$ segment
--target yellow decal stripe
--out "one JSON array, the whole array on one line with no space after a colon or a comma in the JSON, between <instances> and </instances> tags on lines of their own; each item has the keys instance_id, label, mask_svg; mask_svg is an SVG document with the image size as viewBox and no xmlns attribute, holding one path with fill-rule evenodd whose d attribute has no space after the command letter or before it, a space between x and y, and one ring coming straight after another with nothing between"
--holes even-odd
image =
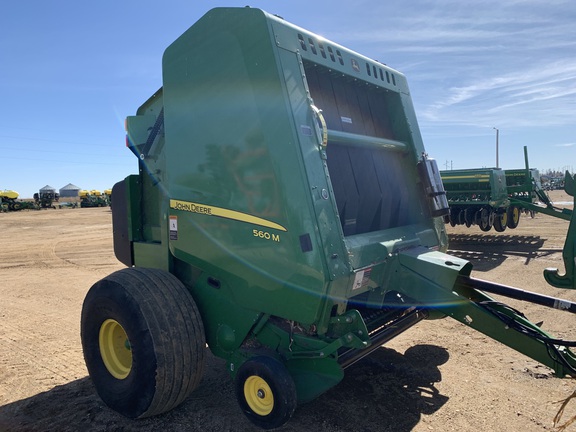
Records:
<instances>
[{"instance_id":1,"label":"yellow decal stripe","mask_svg":"<svg viewBox=\"0 0 576 432\"><path fill-rule=\"evenodd\" d=\"M487 175L470 175L456 176L452 176L446 175L448 176L443 177L443 181L445 178L446 180L457 179L489 179L489 175L485 174Z\"/></svg>"},{"instance_id":2,"label":"yellow decal stripe","mask_svg":"<svg viewBox=\"0 0 576 432\"><path fill-rule=\"evenodd\" d=\"M220 217L228 219L240 221L286 232L286 228L274 222L248 214L232 210L212 206L190 202L171 199L170 202L170 208L177 210L207 215Z\"/></svg>"}]
</instances>

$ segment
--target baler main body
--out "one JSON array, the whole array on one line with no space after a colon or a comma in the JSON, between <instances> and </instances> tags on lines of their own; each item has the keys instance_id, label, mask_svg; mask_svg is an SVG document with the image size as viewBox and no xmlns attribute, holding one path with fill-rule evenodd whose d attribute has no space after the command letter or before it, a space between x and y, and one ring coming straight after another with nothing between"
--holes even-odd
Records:
<instances>
[{"instance_id":1,"label":"baler main body","mask_svg":"<svg viewBox=\"0 0 576 432\"><path fill-rule=\"evenodd\" d=\"M396 290L403 282L387 283L399 273L398 250L417 246L430 251L445 250L447 241L441 222L431 217L417 166L424 152L405 77L400 73L255 9L216 9L205 16L166 50L163 60L163 88L140 108L137 116L126 119L130 146L141 161L141 175L128 179L131 259L125 263L142 267L157 267L174 273L191 288L203 314L208 344L212 351L235 362L255 324L277 317L315 335L316 348L302 347L296 342L282 348L293 357L335 356L338 345L366 345L370 338L359 316L344 332L345 324L332 321L347 312L350 300L378 309L388 302L386 292ZM333 340L352 334L353 341L343 341L326 350ZM265 341L275 347L289 341L288 332L285 341ZM273 331L266 331L266 338L277 338Z\"/></svg>"},{"instance_id":2,"label":"baler main body","mask_svg":"<svg viewBox=\"0 0 576 432\"><path fill-rule=\"evenodd\" d=\"M236 381L271 357L287 371L299 404L312 399L341 381L345 368L422 319L450 315L556 368L560 376L567 372L559 362L550 360L545 345L514 332L482 303L491 298L469 286L470 263L445 254L447 243L442 217L449 211L437 166L425 153L406 79L397 71L258 9L213 9L166 49L163 59L163 86L127 122L128 145L139 160L139 174L128 177L113 188L114 243L117 257L129 267L150 268L175 276L197 304L208 348L224 360ZM254 409L246 386L238 398L247 398L249 418L263 428L276 427L290 417L276 419L278 412ZM104 321L115 330L128 326L119 318ZM119 368L116 375L128 379L131 374ZM126 329L127 346L136 346ZM500 314L517 316L503 306ZM262 388L253 399L266 398ZM128 415L151 415L145 410Z\"/></svg>"}]
</instances>

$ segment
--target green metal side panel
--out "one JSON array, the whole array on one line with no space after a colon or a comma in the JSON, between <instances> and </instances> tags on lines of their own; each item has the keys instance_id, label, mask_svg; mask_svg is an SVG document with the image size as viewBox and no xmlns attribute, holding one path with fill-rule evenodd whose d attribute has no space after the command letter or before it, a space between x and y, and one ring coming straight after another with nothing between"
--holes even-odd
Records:
<instances>
[{"instance_id":1,"label":"green metal side panel","mask_svg":"<svg viewBox=\"0 0 576 432\"><path fill-rule=\"evenodd\" d=\"M126 121L128 144L139 160L139 177L129 182L129 195L131 222L133 233L134 264L141 267L158 268L169 271L171 267L168 246L168 232L166 215L167 200L161 186L166 180L165 156L163 151L164 139L161 132L151 137L151 130L158 126L158 119L163 108L163 101L162 88L139 108L138 115L128 117Z\"/></svg>"},{"instance_id":2,"label":"green metal side panel","mask_svg":"<svg viewBox=\"0 0 576 432\"><path fill-rule=\"evenodd\" d=\"M292 114L285 101L286 89L279 73L275 43L270 31L266 14L258 10L246 8L241 17L227 9L215 9L208 13L166 50L163 60L165 125L167 146L165 150L169 170L166 187L170 200L169 214L177 227L171 234L170 249L176 257L204 269L212 269L212 277L226 282L232 289L233 302L240 307L286 317L311 324L317 317L327 285L323 260L314 227L311 196L303 171L301 155L293 125Z\"/></svg>"},{"instance_id":3,"label":"green metal side panel","mask_svg":"<svg viewBox=\"0 0 576 432\"><path fill-rule=\"evenodd\" d=\"M166 187L170 202L169 216L177 227L171 235L170 248L175 257L203 269L212 269L214 278L226 281L233 289L234 300L239 306L311 324L326 314L332 304L346 297L355 277L350 257L358 268L384 260L385 256L365 254L358 249L352 254L338 217L340 196L346 193L334 189L335 181L340 179L338 156L329 154L340 148L356 157L355 175L360 174L365 159L374 181L367 177L355 186L361 190L379 180L384 200L377 205L397 218L380 226L378 235L367 235L371 225L365 223L365 243L379 243L388 239L387 230L406 223L403 238L418 243L424 238L427 247L442 247L438 225L425 214L425 204L421 201L416 163L423 147L406 82L402 74L332 43L322 46L318 37L258 10L214 9L207 14L166 50L163 60L164 85L163 90L166 142L167 176ZM322 107L326 112L330 137L336 137L339 142L329 143L327 152L321 148L311 104L321 102L319 86L309 95L315 64L321 71L338 70L346 75L335 75L333 88L345 88L348 93L327 94ZM375 171L372 151L389 169ZM378 117L366 118L367 104L372 104ZM361 102L347 103L355 97L366 98L366 106ZM373 208L371 217L382 218L378 210ZM370 84L370 94L361 92ZM355 85L355 76L364 80ZM366 149L356 148L359 141ZM385 150L391 142L393 150Z\"/></svg>"}]
</instances>

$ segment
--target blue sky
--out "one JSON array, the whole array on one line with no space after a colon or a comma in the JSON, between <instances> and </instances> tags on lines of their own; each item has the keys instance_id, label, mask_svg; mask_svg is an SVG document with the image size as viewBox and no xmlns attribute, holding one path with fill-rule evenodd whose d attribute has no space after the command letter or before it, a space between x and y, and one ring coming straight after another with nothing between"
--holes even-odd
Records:
<instances>
[{"instance_id":1,"label":"blue sky","mask_svg":"<svg viewBox=\"0 0 576 432\"><path fill-rule=\"evenodd\" d=\"M90 2L66 0L5 0L0 19L0 189L16 190L25 199L47 184L59 189L70 182L84 189L105 189L137 170L137 160L125 146L124 117L134 114L137 108L162 85L161 59L164 49L208 10L217 6L256 6L405 73L408 79L426 149L442 168L470 168L496 165L496 127L499 131L499 164L503 169L524 167L523 147L527 145L532 168L573 170L576 166L576 3L572 0L450 0L442 1L404 0L343 2L287 0L213 2L202 0L165 0L161 2L125 0Z\"/></svg>"}]
</instances>

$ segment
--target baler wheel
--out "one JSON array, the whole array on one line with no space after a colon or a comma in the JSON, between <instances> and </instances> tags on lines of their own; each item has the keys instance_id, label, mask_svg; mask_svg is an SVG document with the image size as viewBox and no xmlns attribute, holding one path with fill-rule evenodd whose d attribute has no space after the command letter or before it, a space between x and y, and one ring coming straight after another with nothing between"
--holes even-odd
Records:
<instances>
[{"instance_id":1,"label":"baler wheel","mask_svg":"<svg viewBox=\"0 0 576 432\"><path fill-rule=\"evenodd\" d=\"M259 356L248 360L240 366L235 379L236 394L238 402L243 412L252 423L263 429L272 429L282 426L290 419L297 406L297 400L295 383L284 365L273 357Z\"/></svg>"},{"instance_id":2,"label":"baler wheel","mask_svg":"<svg viewBox=\"0 0 576 432\"><path fill-rule=\"evenodd\" d=\"M125 379L129 374L131 370L133 359L131 351L131 347L129 339L123 327L115 319L108 319L100 326L99 339L99 347L103 362L110 373L117 379Z\"/></svg>"},{"instance_id":3,"label":"baler wheel","mask_svg":"<svg viewBox=\"0 0 576 432\"><path fill-rule=\"evenodd\" d=\"M507 226L507 212L503 212L503 213L496 214L494 220L494 229L498 232L504 232Z\"/></svg>"},{"instance_id":4,"label":"baler wheel","mask_svg":"<svg viewBox=\"0 0 576 432\"><path fill-rule=\"evenodd\" d=\"M507 224L508 228L513 229L514 229L518 226L520 218L521 213L520 208L519 208L515 206L510 206L507 210Z\"/></svg>"},{"instance_id":5,"label":"baler wheel","mask_svg":"<svg viewBox=\"0 0 576 432\"><path fill-rule=\"evenodd\" d=\"M84 301L81 317L81 336L85 360L91 378L100 397L110 408L130 418L141 418L163 413L179 405L199 383L202 375L206 347L204 329L196 304L185 286L172 274L157 269L127 268L116 272L97 282L90 289Z\"/></svg>"}]
</instances>

